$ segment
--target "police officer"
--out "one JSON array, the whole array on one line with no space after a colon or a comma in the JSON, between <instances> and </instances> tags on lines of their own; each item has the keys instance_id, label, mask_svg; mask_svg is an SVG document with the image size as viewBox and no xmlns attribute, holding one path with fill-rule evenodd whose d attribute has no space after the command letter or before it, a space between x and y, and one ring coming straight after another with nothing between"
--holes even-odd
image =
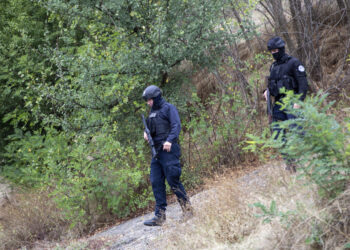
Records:
<instances>
[{"instance_id":1,"label":"police officer","mask_svg":"<svg viewBox=\"0 0 350 250\"><path fill-rule=\"evenodd\" d=\"M285 110L281 110L281 106L275 102L281 102L281 99L286 96L279 91L283 88L287 90L293 90L295 94L301 94L300 100L304 101L308 89L308 85L305 68L301 62L296 58L285 53L285 42L279 37L273 37L268 41L267 46L268 50L272 53L273 58L275 59L270 68L270 74L268 84L268 88L271 95L275 97L275 101L273 109L273 121L283 121L296 118L294 115L286 113ZM296 170L292 160L287 160L287 170L294 172ZM285 133L276 124L272 129L277 132L275 139L277 139L280 133ZM300 106L294 102L293 108L299 110ZM267 91L265 91L264 95L267 101Z\"/></svg>"},{"instance_id":2,"label":"police officer","mask_svg":"<svg viewBox=\"0 0 350 250\"><path fill-rule=\"evenodd\" d=\"M157 86L151 85L145 89L142 96L147 103L151 108L150 114L147 119L147 124L154 142L157 153L156 157L152 158L151 164L150 177L153 192L156 202L155 211L155 215L152 219L144 221L144 225L149 226L159 226L163 224L166 219L165 211L167 206L166 197L166 193L165 178L175 194L185 217L191 216L193 212L189 199L181 182L180 181L181 170L180 161L180 147L178 143L181 126L179 115L175 106L167 102L163 99L161 91ZM147 134L144 131L144 139L148 140Z\"/></svg>"}]
</instances>

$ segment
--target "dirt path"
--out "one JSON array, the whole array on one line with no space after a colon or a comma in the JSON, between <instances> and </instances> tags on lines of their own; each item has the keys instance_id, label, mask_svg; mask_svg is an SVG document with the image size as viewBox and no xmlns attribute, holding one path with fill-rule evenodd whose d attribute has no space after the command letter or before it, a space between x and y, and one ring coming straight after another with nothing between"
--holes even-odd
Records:
<instances>
[{"instance_id":1,"label":"dirt path","mask_svg":"<svg viewBox=\"0 0 350 250\"><path fill-rule=\"evenodd\" d=\"M152 212L130 220L119 225L113 227L101 233L95 235L89 239L89 247L126 250L127 249L158 249L152 243L157 237L161 236L164 232L176 229L176 225L179 223L190 223L191 219L185 222L181 222L182 214L180 206L176 203L168 205L166 213L167 217L166 223L161 227L148 227L143 225L143 221L152 218L155 214ZM205 199L209 192L213 192L213 190L208 191L204 191L191 197L192 206L196 207L200 204L201 200Z\"/></svg>"},{"instance_id":2,"label":"dirt path","mask_svg":"<svg viewBox=\"0 0 350 250\"><path fill-rule=\"evenodd\" d=\"M160 249L154 243L156 239L166 233L176 230L179 223L191 223L191 219L185 222L181 222L181 217L182 213L180 207L177 203L167 206L167 219L165 224L161 227L148 227L143 225L143 221L152 217L153 217L153 213L149 213L145 215L135 218L111 228L106 231L99 233L88 239L88 248L95 249L119 249L123 250L130 249ZM237 179L237 183L239 183L246 188L266 185L265 171L266 167L262 165L259 169L252 171ZM215 188L199 193L191 197L191 201L194 208L197 209L202 206L202 205L208 196L215 196ZM282 167L275 165L273 166L269 166L268 168Z\"/></svg>"},{"instance_id":3,"label":"dirt path","mask_svg":"<svg viewBox=\"0 0 350 250\"><path fill-rule=\"evenodd\" d=\"M284 162L274 162L255 168L245 168L239 174L237 171L229 172L208 183L208 189L195 195L190 198L195 211L195 216L187 221L181 221L182 213L180 206L176 203L168 205L166 214L168 218L162 227L148 227L143 225L143 221L153 217L153 212L127 221L89 237L71 241L69 240L57 243L49 242L39 242L33 249L67 249L71 250L80 249L136 250L191 249L231 249L240 250L255 249L264 250L281 249L278 241L284 234L279 223L265 224L260 219L256 219L254 212L249 205L258 201L269 205L272 199L277 201L280 211L295 208L300 200L297 196L303 196L302 188L309 192L307 187L298 186L296 190L294 186L296 180L295 176L284 170ZM312 201L307 207L312 207Z\"/></svg>"}]
</instances>

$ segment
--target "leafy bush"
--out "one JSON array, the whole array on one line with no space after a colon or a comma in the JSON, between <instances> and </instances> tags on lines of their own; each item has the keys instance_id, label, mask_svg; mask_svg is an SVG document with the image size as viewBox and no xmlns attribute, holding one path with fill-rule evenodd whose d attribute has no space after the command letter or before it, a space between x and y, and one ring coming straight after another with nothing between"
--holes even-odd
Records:
<instances>
[{"instance_id":1,"label":"leafy bush","mask_svg":"<svg viewBox=\"0 0 350 250\"><path fill-rule=\"evenodd\" d=\"M109 214L122 218L128 215L137 209L146 207L151 199L150 186L147 182L148 171L143 154L143 144L136 144L137 152L131 147L124 147L109 134L97 134L92 139L88 136L70 137L66 134L50 129L45 136L37 134L18 135L8 144L6 156L9 157L8 164L4 168L4 175L16 183L28 186L51 190L50 196L56 201L58 206L63 209L66 219L83 230L87 228L95 228L97 222L104 221Z\"/></svg>"},{"instance_id":2,"label":"leafy bush","mask_svg":"<svg viewBox=\"0 0 350 250\"><path fill-rule=\"evenodd\" d=\"M243 158L241 151L242 134L249 128L249 119L250 115L247 115L245 105L239 95L232 88L227 93L223 93L212 94L207 107L200 101L196 94L193 94L191 106L188 111L191 115L187 120L182 123L188 133L182 140L186 142L184 148L191 151L190 157L188 152L184 154L188 165L193 174L200 176L205 173L222 168L222 166L232 166L241 161ZM232 83L234 86L236 83Z\"/></svg>"},{"instance_id":3,"label":"leafy bush","mask_svg":"<svg viewBox=\"0 0 350 250\"><path fill-rule=\"evenodd\" d=\"M319 93L315 96L308 98L303 102L299 101L298 97L288 92L286 97L282 106L287 112L296 116L296 119L277 123L279 126L286 131L284 141L283 136L279 136L278 140L274 140L274 134L270 138L266 132L261 137L248 135L250 139L248 149L254 151L261 151L267 148L276 148L281 153L285 155L287 159L292 160L298 165L298 169L301 175L318 185L322 194L328 197L333 197L338 193L344 189L344 186L349 179L350 170L349 166L350 154L350 146L348 142L350 138L350 124L347 122L345 127L338 123L333 115L326 114L331 104L325 105L326 95ZM301 105L301 109L291 109L293 103L297 103Z\"/></svg>"}]
</instances>

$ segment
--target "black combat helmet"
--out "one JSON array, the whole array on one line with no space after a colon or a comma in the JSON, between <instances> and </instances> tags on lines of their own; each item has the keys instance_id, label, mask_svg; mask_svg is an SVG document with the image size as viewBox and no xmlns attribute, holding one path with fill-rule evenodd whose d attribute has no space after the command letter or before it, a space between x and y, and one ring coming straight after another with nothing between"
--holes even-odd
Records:
<instances>
[{"instance_id":1,"label":"black combat helmet","mask_svg":"<svg viewBox=\"0 0 350 250\"><path fill-rule=\"evenodd\" d=\"M285 43L283 39L279 37L274 37L272 38L268 41L267 46L268 50L284 48L285 47Z\"/></svg>"},{"instance_id":2,"label":"black combat helmet","mask_svg":"<svg viewBox=\"0 0 350 250\"><path fill-rule=\"evenodd\" d=\"M144 91L142 96L145 101L150 100L148 99L152 99L162 94L161 89L154 85L151 85L147 87Z\"/></svg>"}]
</instances>

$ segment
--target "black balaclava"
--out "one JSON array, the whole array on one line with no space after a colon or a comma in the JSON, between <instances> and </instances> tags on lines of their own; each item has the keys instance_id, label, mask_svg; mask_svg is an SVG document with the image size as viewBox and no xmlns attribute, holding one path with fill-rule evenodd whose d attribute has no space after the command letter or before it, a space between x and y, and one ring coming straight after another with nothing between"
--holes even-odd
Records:
<instances>
[{"instance_id":1,"label":"black balaclava","mask_svg":"<svg viewBox=\"0 0 350 250\"><path fill-rule=\"evenodd\" d=\"M157 110L161 108L165 101L162 97L162 95L160 94L154 98L153 97L153 101L152 110Z\"/></svg>"},{"instance_id":2,"label":"black balaclava","mask_svg":"<svg viewBox=\"0 0 350 250\"><path fill-rule=\"evenodd\" d=\"M273 53L272 55L273 57L277 62L280 61L285 54L285 47L281 47L283 48L278 48L278 52L277 53Z\"/></svg>"}]
</instances>

